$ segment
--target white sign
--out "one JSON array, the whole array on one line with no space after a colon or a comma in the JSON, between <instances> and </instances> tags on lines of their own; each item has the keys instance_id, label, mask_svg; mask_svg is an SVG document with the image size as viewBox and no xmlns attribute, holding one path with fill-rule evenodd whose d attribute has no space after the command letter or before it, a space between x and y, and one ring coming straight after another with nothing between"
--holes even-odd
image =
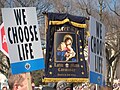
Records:
<instances>
[{"instance_id":1,"label":"white sign","mask_svg":"<svg viewBox=\"0 0 120 90\"><path fill-rule=\"evenodd\" d=\"M42 53L41 42L39 32L38 26L37 22L36 9L35 7L21 7L17 8L2 8L2 15L5 29L7 41L8 47L8 51L11 63L12 73L15 74L21 73L23 72L27 72L44 68L43 54Z\"/></svg>"},{"instance_id":2,"label":"white sign","mask_svg":"<svg viewBox=\"0 0 120 90\"><path fill-rule=\"evenodd\" d=\"M90 31L90 46L89 44L90 48L90 82L95 84L102 85L103 85L104 81L103 78L104 80L105 61L106 63L105 54L105 28L103 24L99 21L92 17L90 17L89 29Z\"/></svg>"}]
</instances>

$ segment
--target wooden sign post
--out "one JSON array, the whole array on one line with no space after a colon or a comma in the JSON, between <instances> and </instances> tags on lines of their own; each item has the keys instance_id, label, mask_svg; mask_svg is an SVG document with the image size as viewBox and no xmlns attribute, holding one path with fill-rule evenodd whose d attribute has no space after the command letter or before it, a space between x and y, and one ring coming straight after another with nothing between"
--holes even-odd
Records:
<instances>
[{"instance_id":1,"label":"wooden sign post","mask_svg":"<svg viewBox=\"0 0 120 90\"><path fill-rule=\"evenodd\" d=\"M32 90L31 78L30 73L31 72L27 72L26 75L27 81L28 87L27 85L27 90Z\"/></svg>"}]
</instances>

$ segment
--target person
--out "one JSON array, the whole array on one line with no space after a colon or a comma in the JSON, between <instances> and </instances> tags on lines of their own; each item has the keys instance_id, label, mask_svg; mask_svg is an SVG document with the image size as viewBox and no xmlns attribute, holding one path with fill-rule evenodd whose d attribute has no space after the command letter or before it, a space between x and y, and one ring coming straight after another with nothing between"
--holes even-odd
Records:
<instances>
[{"instance_id":1,"label":"person","mask_svg":"<svg viewBox=\"0 0 120 90\"><path fill-rule=\"evenodd\" d=\"M58 47L57 50L58 51L57 54L63 62L64 60L67 61L68 61L74 57L75 57L76 54L72 47L73 39L71 35L70 34L66 34L63 39L63 40ZM59 51L60 51L60 52L59 53Z\"/></svg>"},{"instance_id":2,"label":"person","mask_svg":"<svg viewBox=\"0 0 120 90\"><path fill-rule=\"evenodd\" d=\"M15 75L9 74L8 78L8 82L10 90L27 90L27 79L25 74L19 74Z\"/></svg>"},{"instance_id":3,"label":"person","mask_svg":"<svg viewBox=\"0 0 120 90\"><path fill-rule=\"evenodd\" d=\"M68 83L65 81L60 81L57 83L56 90L73 90L72 85Z\"/></svg>"},{"instance_id":4,"label":"person","mask_svg":"<svg viewBox=\"0 0 120 90\"><path fill-rule=\"evenodd\" d=\"M32 86L32 90L35 90L35 86L34 79L33 80L31 76L31 82L32 80L31 84Z\"/></svg>"},{"instance_id":5,"label":"person","mask_svg":"<svg viewBox=\"0 0 120 90\"><path fill-rule=\"evenodd\" d=\"M5 86L1 89L3 90L7 90L7 87Z\"/></svg>"},{"instance_id":6,"label":"person","mask_svg":"<svg viewBox=\"0 0 120 90\"><path fill-rule=\"evenodd\" d=\"M66 44L67 50L68 51L66 51L64 56L66 57L66 61L68 61L72 58L75 57L75 53L70 44L68 44L67 46Z\"/></svg>"}]
</instances>

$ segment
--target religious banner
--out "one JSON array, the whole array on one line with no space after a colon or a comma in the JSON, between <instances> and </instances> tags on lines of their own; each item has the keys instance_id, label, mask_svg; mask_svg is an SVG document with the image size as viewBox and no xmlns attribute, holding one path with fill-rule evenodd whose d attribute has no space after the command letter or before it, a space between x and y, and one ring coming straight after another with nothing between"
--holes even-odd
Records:
<instances>
[{"instance_id":1,"label":"religious banner","mask_svg":"<svg viewBox=\"0 0 120 90\"><path fill-rule=\"evenodd\" d=\"M61 79L66 81L69 82L84 82L88 81L88 78L87 67L84 55L84 28L86 28L86 26L85 22L86 18L84 17L70 15L68 14L49 13L47 14L48 20L47 20L48 25L46 33L46 50L45 67L45 76L43 80L43 82L57 82L61 80Z\"/></svg>"}]
</instances>

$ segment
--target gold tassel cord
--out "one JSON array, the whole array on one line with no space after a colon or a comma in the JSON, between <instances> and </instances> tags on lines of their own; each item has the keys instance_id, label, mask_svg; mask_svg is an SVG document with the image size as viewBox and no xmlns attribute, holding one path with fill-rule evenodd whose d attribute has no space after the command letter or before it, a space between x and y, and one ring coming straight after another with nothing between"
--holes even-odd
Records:
<instances>
[{"instance_id":1,"label":"gold tassel cord","mask_svg":"<svg viewBox=\"0 0 120 90\"><path fill-rule=\"evenodd\" d=\"M71 21L67 18L61 21L49 21L49 25L60 25L64 24L68 22L72 25L79 28L87 28L87 25L86 24L82 24Z\"/></svg>"},{"instance_id":2,"label":"gold tassel cord","mask_svg":"<svg viewBox=\"0 0 120 90\"><path fill-rule=\"evenodd\" d=\"M66 23L70 21L69 19L65 19L61 21L49 21L49 25L60 25Z\"/></svg>"},{"instance_id":3,"label":"gold tassel cord","mask_svg":"<svg viewBox=\"0 0 120 90\"><path fill-rule=\"evenodd\" d=\"M81 82L88 82L90 80L87 78L62 78L62 80L69 82L78 82L76 83ZM57 82L61 80L61 78L45 78L41 80L43 81L41 82L47 82L45 83L50 82Z\"/></svg>"},{"instance_id":4,"label":"gold tassel cord","mask_svg":"<svg viewBox=\"0 0 120 90\"><path fill-rule=\"evenodd\" d=\"M71 21L70 23L74 26L80 28L87 28L87 25L85 24L81 24L74 22Z\"/></svg>"}]
</instances>

